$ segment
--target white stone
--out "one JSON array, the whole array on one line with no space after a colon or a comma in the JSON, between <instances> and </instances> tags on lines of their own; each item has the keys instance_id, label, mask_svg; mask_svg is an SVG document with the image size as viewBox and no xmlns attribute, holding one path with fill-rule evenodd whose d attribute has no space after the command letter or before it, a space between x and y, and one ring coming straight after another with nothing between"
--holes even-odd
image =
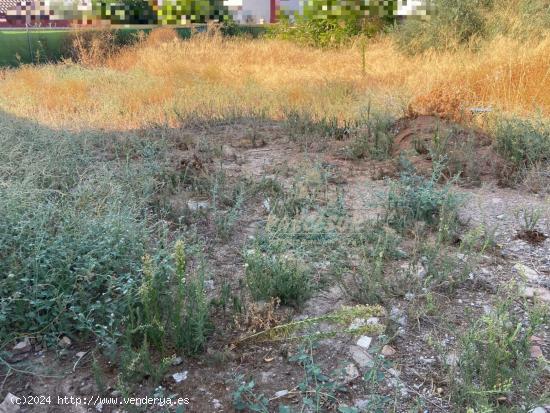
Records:
<instances>
[{"instance_id":1,"label":"white stone","mask_svg":"<svg viewBox=\"0 0 550 413\"><path fill-rule=\"evenodd\" d=\"M183 361L182 357L179 357L179 356L172 359L171 364L172 366L176 366L182 364L183 362Z\"/></svg>"},{"instance_id":2,"label":"white stone","mask_svg":"<svg viewBox=\"0 0 550 413\"><path fill-rule=\"evenodd\" d=\"M183 372L174 373L172 376L175 382L178 383L179 383L187 379L188 373L188 371L181 371Z\"/></svg>"},{"instance_id":3,"label":"white stone","mask_svg":"<svg viewBox=\"0 0 550 413\"><path fill-rule=\"evenodd\" d=\"M532 413L548 413L545 411L547 410L542 407L537 407L530 412Z\"/></svg>"},{"instance_id":4,"label":"white stone","mask_svg":"<svg viewBox=\"0 0 550 413\"><path fill-rule=\"evenodd\" d=\"M287 390L280 390L275 393L275 397L278 398L284 397L289 394L289 391Z\"/></svg>"},{"instance_id":5,"label":"white stone","mask_svg":"<svg viewBox=\"0 0 550 413\"><path fill-rule=\"evenodd\" d=\"M365 410L365 412L367 408L369 403L369 399L359 399L355 401L354 406L361 411Z\"/></svg>"},{"instance_id":6,"label":"white stone","mask_svg":"<svg viewBox=\"0 0 550 413\"><path fill-rule=\"evenodd\" d=\"M381 354L386 357L388 357L394 355L396 352L396 350L392 347L389 345L384 345L381 351Z\"/></svg>"},{"instance_id":7,"label":"white stone","mask_svg":"<svg viewBox=\"0 0 550 413\"><path fill-rule=\"evenodd\" d=\"M0 413L14 413L19 411L20 410L20 406L19 405L15 403L16 396L11 393L8 392L4 400L0 405Z\"/></svg>"},{"instance_id":8,"label":"white stone","mask_svg":"<svg viewBox=\"0 0 550 413\"><path fill-rule=\"evenodd\" d=\"M450 353L446 356L445 361L448 366L456 366L458 362L459 358L456 353Z\"/></svg>"},{"instance_id":9,"label":"white stone","mask_svg":"<svg viewBox=\"0 0 550 413\"><path fill-rule=\"evenodd\" d=\"M364 368L370 366L372 363L372 357L363 348L356 346L350 346L350 352L351 356L360 368Z\"/></svg>"},{"instance_id":10,"label":"white stone","mask_svg":"<svg viewBox=\"0 0 550 413\"><path fill-rule=\"evenodd\" d=\"M346 376L345 377L345 382L347 383L354 380L360 376L360 374L358 370L354 364L353 363L349 363L349 364L345 366L344 371Z\"/></svg>"},{"instance_id":11,"label":"white stone","mask_svg":"<svg viewBox=\"0 0 550 413\"><path fill-rule=\"evenodd\" d=\"M192 211L204 210L209 208L209 204L208 200L189 200L187 203L188 208Z\"/></svg>"},{"instance_id":12,"label":"white stone","mask_svg":"<svg viewBox=\"0 0 550 413\"><path fill-rule=\"evenodd\" d=\"M61 338L58 343L59 346L65 349L70 347L72 343L72 342L69 337L65 336Z\"/></svg>"},{"instance_id":13,"label":"white stone","mask_svg":"<svg viewBox=\"0 0 550 413\"><path fill-rule=\"evenodd\" d=\"M365 319L359 318L355 318L352 322L349 327L350 330L355 330L365 326L366 322Z\"/></svg>"},{"instance_id":14,"label":"white stone","mask_svg":"<svg viewBox=\"0 0 550 413\"><path fill-rule=\"evenodd\" d=\"M357 345L362 348L367 349L370 347L372 340L372 338L368 336L361 336L357 342Z\"/></svg>"},{"instance_id":15,"label":"white stone","mask_svg":"<svg viewBox=\"0 0 550 413\"><path fill-rule=\"evenodd\" d=\"M520 275L524 277L528 280L534 282L535 282L539 279L539 275L538 274L535 270L528 267L520 263L516 263L513 267Z\"/></svg>"},{"instance_id":16,"label":"white stone","mask_svg":"<svg viewBox=\"0 0 550 413\"><path fill-rule=\"evenodd\" d=\"M374 325L379 324L379 318L377 317L369 317L371 318L367 319L367 325Z\"/></svg>"},{"instance_id":17,"label":"white stone","mask_svg":"<svg viewBox=\"0 0 550 413\"><path fill-rule=\"evenodd\" d=\"M31 350L31 344L28 338L23 338L25 339L19 342L13 347L12 352L15 354L20 354L28 352Z\"/></svg>"}]
</instances>

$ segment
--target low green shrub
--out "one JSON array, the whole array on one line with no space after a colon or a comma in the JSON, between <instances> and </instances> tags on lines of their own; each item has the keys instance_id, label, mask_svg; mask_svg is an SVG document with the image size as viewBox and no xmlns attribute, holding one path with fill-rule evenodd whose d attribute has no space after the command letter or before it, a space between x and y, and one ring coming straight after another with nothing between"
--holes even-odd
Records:
<instances>
[{"instance_id":1,"label":"low green shrub","mask_svg":"<svg viewBox=\"0 0 550 413\"><path fill-rule=\"evenodd\" d=\"M303 45L323 48L344 46L352 43L359 37L365 37L370 38L383 31L394 19L390 16L386 16L370 17L348 14L334 15L323 18L319 15L326 13L321 10L322 4L318 10L305 10L304 15L294 16L293 22L286 16L282 15L279 23L270 27L266 37L292 41ZM306 8L310 6L311 2L307 2ZM326 3L326 0L321 1Z\"/></svg>"},{"instance_id":2,"label":"low green shrub","mask_svg":"<svg viewBox=\"0 0 550 413\"><path fill-rule=\"evenodd\" d=\"M430 179L417 175L413 172L404 172L398 181L391 182L384 204L386 222L395 228L402 231L411 227L414 223L421 221L432 227L445 231L444 238L449 239L452 231L458 224L458 208L462 202L460 197L451 191L451 182L441 186L437 183L441 176L441 166L436 166Z\"/></svg>"},{"instance_id":3,"label":"low green shrub","mask_svg":"<svg viewBox=\"0 0 550 413\"><path fill-rule=\"evenodd\" d=\"M353 140L348 149L350 158L363 158L367 157L372 159L383 160L390 158L392 154L393 144L395 135L391 132L396 120L388 115L376 114L378 115L370 115L366 121L358 122L351 130L350 135Z\"/></svg>"},{"instance_id":4,"label":"low green shrub","mask_svg":"<svg viewBox=\"0 0 550 413\"><path fill-rule=\"evenodd\" d=\"M452 396L457 405L473 409L477 411L492 411L499 405L499 401L503 397L515 406L528 404L533 401L527 399L537 381L540 371L530 359L530 337L539 326L534 324L526 326L513 314L509 301L505 301L492 312L478 319L460 338L460 350L456 367L450 370L450 377L452 389Z\"/></svg>"},{"instance_id":5,"label":"low green shrub","mask_svg":"<svg viewBox=\"0 0 550 413\"><path fill-rule=\"evenodd\" d=\"M138 291L139 299L131 308L129 327L131 333L131 342L144 339L158 350L162 350L167 345L172 345L188 354L195 354L203 350L211 325L209 319L209 309L204 284L204 266L200 265L195 274L188 272L184 245L181 240L175 244L173 257L163 257L159 262L155 262L151 257L146 255L143 259L142 280Z\"/></svg>"},{"instance_id":6,"label":"low green shrub","mask_svg":"<svg viewBox=\"0 0 550 413\"><path fill-rule=\"evenodd\" d=\"M497 123L495 133L496 149L500 155L517 168L528 168L538 163L546 162L550 162L550 123L546 122L541 119L528 119L506 118L501 120Z\"/></svg>"},{"instance_id":7,"label":"low green shrub","mask_svg":"<svg viewBox=\"0 0 550 413\"><path fill-rule=\"evenodd\" d=\"M300 306L311 295L312 289L310 277L310 271L308 267L294 258L281 255L272 255L256 250L250 250L245 255L246 277L248 287L252 295L255 299L266 300L270 298L279 298L283 304Z\"/></svg>"},{"instance_id":8,"label":"low green shrub","mask_svg":"<svg viewBox=\"0 0 550 413\"><path fill-rule=\"evenodd\" d=\"M359 257L359 265L355 266L349 274L345 271L336 271L336 279L344 292L354 301L363 304L374 304L382 302L390 290L392 281L384 272L389 261L400 258L401 254L398 249L401 238L390 228L384 226L379 222L372 224L366 224L356 232L352 245L358 247Z\"/></svg>"},{"instance_id":9,"label":"low green shrub","mask_svg":"<svg viewBox=\"0 0 550 413\"><path fill-rule=\"evenodd\" d=\"M113 335L128 309L126 296L136 285L141 256L155 244L156 228L151 219L154 200L159 189L159 174L162 167L163 144L147 142L143 139L90 134L77 135L45 130L5 117L0 135L0 210L0 291L0 338L21 334L39 334L47 339L56 340L60 334L73 335L82 333L101 338ZM117 154L110 150L117 145Z\"/></svg>"},{"instance_id":10,"label":"low green shrub","mask_svg":"<svg viewBox=\"0 0 550 413\"><path fill-rule=\"evenodd\" d=\"M455 48L477 37L483 37L485 30L485 20L482 13L483 8L489 6L490 1L480 0L434 0L433 4L435 12L427 19L409 18L395 30L395 36L399 49L408 54L416 54L431 49L439 50Z\"/></svg>"},{"instance_id":11,"label":"low green shrub","mask_svg":"<svg viewBox=\"0 0 550 413\"><path fill-rule=\"evenodd\" d=\"M49 345L57 342L60 335L96 340L106 356L116 358L120 345L135 349L144 346L161 351L169 345L191 354L202 351L209 329L209 312L204 289L204 264L186 269L182 244L176 244L175 258L171 256L168 228L162 219L168 211L163 198L170 194L173 170L168 161L168 144L161 139L153 141L135 135L83 134L50 131L6 117L0 136L0 210L0 339L1 343L22 334L33 336Z\"/></svg>"}]
</instances>

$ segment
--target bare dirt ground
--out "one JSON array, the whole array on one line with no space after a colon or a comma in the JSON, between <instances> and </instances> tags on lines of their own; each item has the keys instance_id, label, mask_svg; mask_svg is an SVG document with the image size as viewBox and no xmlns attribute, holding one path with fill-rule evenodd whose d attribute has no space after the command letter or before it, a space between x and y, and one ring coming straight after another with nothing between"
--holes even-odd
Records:
<instances>
[{"instance_id":1,"label":"bare dirt ground","mask_svg":"<svg viewBox=\"0 0 550 413\"><path fill-rule=\"evenodd\" d=\"M459 213L464 232L479 225L494 229L496 248L483 252L466 280L451 294L436 297L437 311L418 313L414 304L424 300L411 295L395 296L383 303L386 315L379 320L386 328L390 341L384 352L390 362L376 392L390 397L389 411L414 411L447 412L454 410L448 395L449 384L445 371L452 365L458 332L464 330L473 318L489 312L499 302L501 289L515 283L522 298L550 303L550 238L530 241L520 234L518 211L527 209L541 211L536 229L542 234L550 233L550 195L500 187L489 139L480 132L457 134L457 148L471 137L478 139L471 145L471 159L463 159L462 169L471 170L473 160L479 167L453 188L465 197ZM174 137L182 142L181 152L174 154L174 161L211 171L222 169L230 179L249 178L256 181L262 178L278 178L284 185L291 185L292 179L318 163L331 173L326 183L331 193L342 192L345 206L353 223L375 218L381 213L379 201L390 185L385 178L399 175L395 163L343 159L338 152L347 142L329 142L324 149L289 140L285 129L278 124L267 122L252 129L247 123L198 128ZM297 352L298 342L232 344L247 331L233 327L233 317L219 311L215 314L217 327L203 356L182 359L182 363L171 367L160 384L165 394L190 398L186 412L234 412L232 399L236 375L243 374L247 381L254 380L254 392L271 399L269 411L277 411L277 402L299 406L300 398L297 387L304 377L304 370L288 357ZM92 367L92 343L77 343L65 349L44 349L26 354L15 366L22 371L33 370L33 375L13 371L2 380L2 389L16 395L68 395L87 397L98 394L115 397L121 394L116 390L117 372L102 360L105 371L104 389L99 389ZM263 200L250 200L239 216L234 233L228 241L216 240L213 235L206 247L212 271L209 294L214 298L226 282L237 290L245 271L242 253L247 241L266 220L268 213ZM341 393L339 403L362 408L370 397L360 376L369 370L364 361L364 348L357 345L358 338L343 333L320 341L314 355L316 363L327 373L345 367L341 380L346 391ZM273 317L283 319L285 315L295 320L323 315L353 303L335 283L328 282L300 309L275 308ZM434 118L420 118L415 120L404 120L396 137L396 151L416 151L414 164L429 171L431 163L422 147L424 140L433 133ZM121 412L124 406L97 406L22 406L20 412ZM547 325L537 342L544 357L550 358L550 331ZM203 236L208 240L213 230L206 211L196 218ZM201 140L208 141L214 156L209 159L197 149ZM407 263L407 257L394 262L388 271L397 271ZM154 391L145 381L138 388L138 394L147 395ZM187 371L187 378L176 384L172 374ZM173 199L185 209L190 198ZM259 317L267 318L264 303L258 311ZM166 411L159 408L146 407L141 411ZM451 128L450 123L442 121L437 127ZM516 310L520 314L524 311L519 299ZM376 347L378 338L374 336L371 348ZM405 241L401 247L406 251L409 244Z\"/></svg>"}]
</instances>

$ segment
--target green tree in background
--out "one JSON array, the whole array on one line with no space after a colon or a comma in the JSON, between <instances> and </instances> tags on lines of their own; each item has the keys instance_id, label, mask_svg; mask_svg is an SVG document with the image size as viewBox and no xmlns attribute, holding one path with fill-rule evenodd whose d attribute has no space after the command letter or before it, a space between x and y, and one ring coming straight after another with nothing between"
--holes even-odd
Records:
<instances>
[{"instance_id":1,"label":"green tree in background","mask_svg":"<svg viewBox=\"0 0 550 413\"><path fill-rule=\"evenodd\" d=\"M216 21L220 22L229 20L229 14L227 9L224 5L222 0L163 0L161 5L159 1L155 0L155 8L157 15L157 23L162 24L206 23L208 21Z\"/></svg>"},{"instance_id":2,"label":"green tree in background","mask_svg":"<svg viewBox=\"0 0 550 413\"><path fill-rule=\"evenodd\" d=\"M94 20L101 20L108 21L113 24L174 24L205 23L209 21L216 21L220 22L229 20L229 13L222 0L93 0L91 13L86 13Z\"/></svg>"},{"instance_id":3,"label":"green tree in background","mask_svg":"<svg viewBox=\"0 0 550 413\"><path fill-rule=\"evenodd\" d=\"M369 17L380 17L393 16L397 9L397 0L305 0L303 6L303 18L310 20L325 20L330 19L334 20L355 21Z\"/></svg>"},{"instance_id":4,"label":"green tree in background","mask_svg":"<svg viewBox=\"0 0 550 413\"><path fill-rule=\"evenodd\" d=\"M342 45L359 35L370 37L381 31L386 24L392 23L397 7L397 0L305 0L301 12L290 12L282 10L279 15L280 24L271 30L273 37L296 41L313 46L325 47Z\"/></svg>"}]
</instances>

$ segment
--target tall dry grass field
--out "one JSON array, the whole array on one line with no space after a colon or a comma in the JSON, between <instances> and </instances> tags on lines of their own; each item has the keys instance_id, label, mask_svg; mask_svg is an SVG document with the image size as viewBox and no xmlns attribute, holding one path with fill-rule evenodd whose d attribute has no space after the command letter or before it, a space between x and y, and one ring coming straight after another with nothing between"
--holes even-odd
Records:
<instances>
[{"instance_id":1,"label":"tall dry grass field","mask_svg":"<svg viewBox=\"0 0 550 413\"><path fill-rule=\"evenodd\" d=\"M200 35L189 41L179 40L165 32L154 36L118 54L99 66L69 63L43 66L28 66L6 72L0 79L0 109L17 116L33 119L53 127L122 129L139 127L152 122L174 122L181 116L225 117L235 115L263 115L279 119L290 109L308 112L317 117L355 118L371 105L388 111L403 112L409 107L418 112L435 112L445 116L456 117L470 106L482 105L517 114L524 114L538 109L545 115L550 115L550 36L525 43L502 37L486 43L480 50L437 53L408 57L397 51L390 37L383 37L370 43L365 50L365 66L363 71L361 48L357 46L334 50L316 50L277 40L223 39L218 35Z\"/></svg>"}]
</instances>

